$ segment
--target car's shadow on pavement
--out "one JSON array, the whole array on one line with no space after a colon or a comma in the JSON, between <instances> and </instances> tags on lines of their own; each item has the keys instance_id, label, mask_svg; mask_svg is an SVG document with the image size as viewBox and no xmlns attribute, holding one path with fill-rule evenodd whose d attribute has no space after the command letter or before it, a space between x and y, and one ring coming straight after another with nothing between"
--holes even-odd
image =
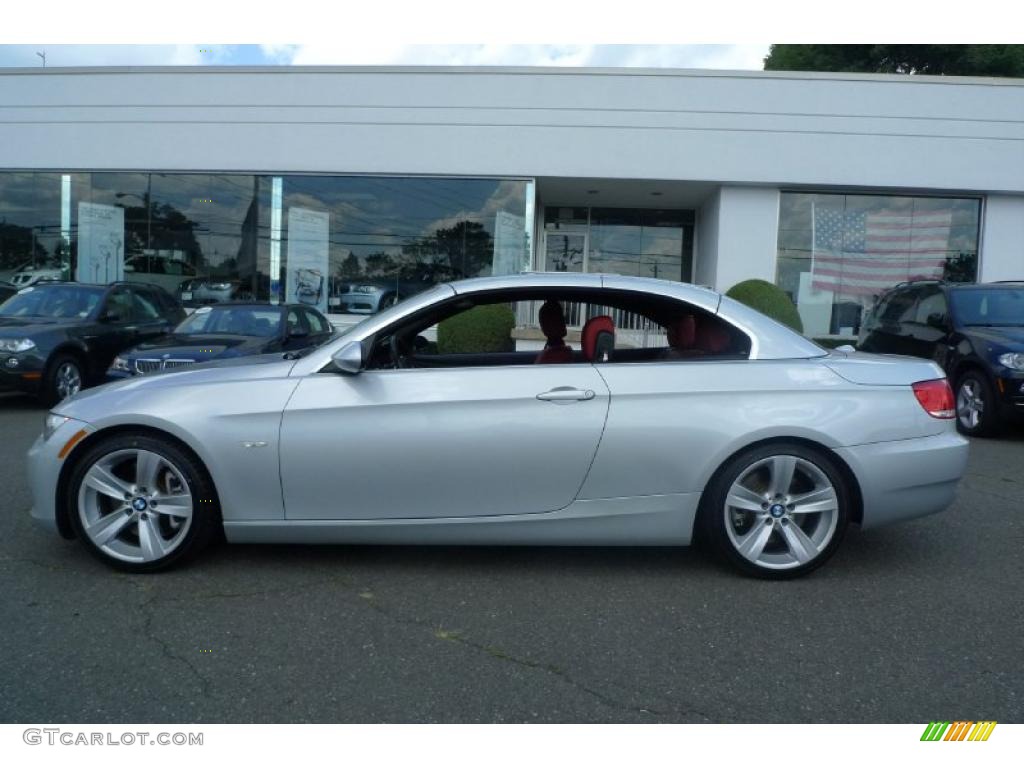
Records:
<instances>
[{"instance_id":1,"label":"car's shadow on pavement","mask_svg":"<svg viewBox=\"0 0 1024 768\"><path fill-rule=\"evenodd\" d=\"M0 413L6 412L43 411L47 409L40 404L38 400L30 395L14 392L5 392L0 394Z\"/></svg>"}]
</instances>

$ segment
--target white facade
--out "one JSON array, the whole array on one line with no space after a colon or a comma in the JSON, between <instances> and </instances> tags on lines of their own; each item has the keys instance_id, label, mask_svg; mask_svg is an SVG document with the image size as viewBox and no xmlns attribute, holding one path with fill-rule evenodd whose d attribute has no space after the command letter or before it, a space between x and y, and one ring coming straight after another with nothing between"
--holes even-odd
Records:
<instances>
[{"instance_id":1,"label":"white facade","mask_svg":"<svg viewBox=\"0 0 1024 768\"><path fill-rule=\"evenodd\" d=\"M0 170L115 171L376 174L536 178L537 232L546 206L652 207L695 210L692 280L722 289L750 276L775 280L780 190L982 197L978 280L1024 278L1024 82L1016 80L796 73L642 70L383 68L189 68L24 69L0 71Z\"/></svg>"}]
</instances>

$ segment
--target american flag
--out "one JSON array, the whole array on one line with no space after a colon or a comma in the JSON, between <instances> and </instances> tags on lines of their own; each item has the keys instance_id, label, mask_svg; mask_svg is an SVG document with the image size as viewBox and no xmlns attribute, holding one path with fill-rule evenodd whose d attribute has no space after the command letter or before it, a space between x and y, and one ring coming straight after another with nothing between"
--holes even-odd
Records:
<instances>
[{"instance_id":1,"label":"american flag","mask_svg":"<svg viewBox=\"0 0 1024 768\"><path fill-rule=\"evenodd\" d=\"M887 210L874 212L852 211L826 207L815 207L813 212L812 285L815 289L832 291L851 296L870 296L878 294L900 282L915 279L935 279L942 277L944 264L950 249L949 239L952 215L951 211L928 211L915 213Z\"/></svg>"}]
</instances>

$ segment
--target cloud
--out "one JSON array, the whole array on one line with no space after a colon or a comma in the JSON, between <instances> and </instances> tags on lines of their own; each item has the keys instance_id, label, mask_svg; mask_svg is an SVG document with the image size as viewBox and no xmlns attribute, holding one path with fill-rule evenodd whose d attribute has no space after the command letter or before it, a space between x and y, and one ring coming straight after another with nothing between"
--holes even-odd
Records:
<instances>
[{"instance_id":1,"label":"cloud","mask_svg":"<svg viewBox=\"0 0 1024 768\"><path fill-rule=\"evenodd\" d=\"M173 66L212 65L230 63L232 46L180 45L40 45L0 45L0 67L41 67L42 59L35 54L42 51L46 52L46 67L124 66Z\"/></svg>"},{"instance_id":2,"label":"cloud","mask_svg":"<svg viewBox=\"0 0 1024 768\"><path fill-rule=\"evenodd\" d=\"M761 69L769 45L414 45L388 44L373 40L325 44L237 46L214 45L0 45L0 67L35 67L42 63L36 51L46 50L48 66L133 66L246 65L377 65L607 67Z\"/></svg>"},{"instance_id":3,"label":"cloud","mask_svg":"<svg viewBox=\"0 0 1024 768\"><path fill-rule=\"evenodd\" d=\"M281 62L297 65L409 65L467 66L546 66L607 67L762 69L769 45L459 45L384 45L371 41L362 44L334 45L306 45L278 47L274 52Z\"/></svg>"}]
</instances>

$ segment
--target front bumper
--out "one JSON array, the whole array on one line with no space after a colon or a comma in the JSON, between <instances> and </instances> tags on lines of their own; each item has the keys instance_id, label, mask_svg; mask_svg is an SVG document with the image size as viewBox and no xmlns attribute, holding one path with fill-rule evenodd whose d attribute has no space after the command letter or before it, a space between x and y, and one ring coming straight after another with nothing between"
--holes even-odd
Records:
<instances>
[{"instance_id":1,"label":"front bumper","mask_svg":"<svg viewBox=\"0 0 1024 768\"><path fill-rule=\"evenodd\" d=\"M39 391L41 384L45 364L44 360L32 353L10 353L2 352L0 356L0 391L19 391L33 394Z\"/></svg>"},{"instance_id":2,"label":"front bumper","mask_svg":"<svg viewBox=\"0 0 1024 768\"><path fill-rule=\"evenodd\" d=\"M836 449L836 453L848 464L858 479L863 502L862 528L869 528L937 513L948 507L955 497L957 484L966 470L969 443L957 433L951 421L948 428L940 434L921 438L861 445Z\"/></svg>"},{"instance_id":3,"label":"front bumper","mask_svg":"<svg viewBox=\"0 0 1024 768\"><path fill-rule=\"evenodd\" d=\"M31 515L34 521L43 527L54 532L58 531L56 498L57 484L65 459L60 458L59 453L73 436L82 430L88 433L95 431L92 426L84 422L70 419L60 426L49 439L44 441L41 433L29 450L27 456L27 467L29 487L32 499Z\"/></svg>"}]
</instances>

